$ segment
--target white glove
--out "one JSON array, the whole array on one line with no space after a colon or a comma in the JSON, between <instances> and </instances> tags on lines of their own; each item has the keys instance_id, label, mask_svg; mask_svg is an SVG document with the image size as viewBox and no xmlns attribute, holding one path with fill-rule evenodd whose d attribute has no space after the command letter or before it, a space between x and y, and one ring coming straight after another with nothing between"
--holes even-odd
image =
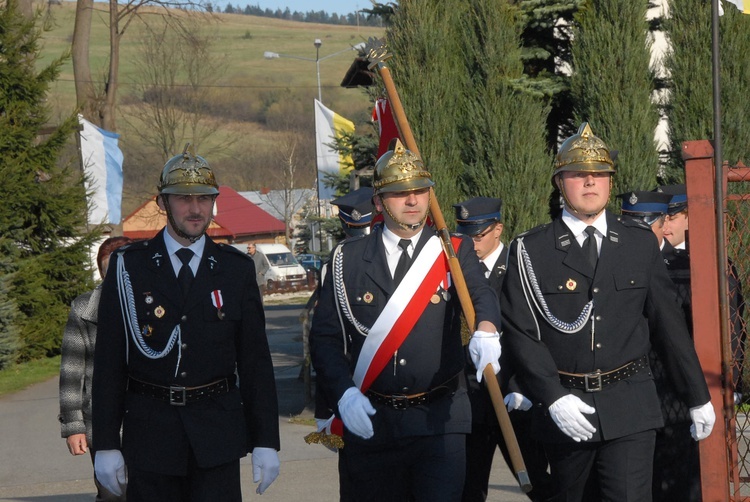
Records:
<instances>
[{"instance_id":1,"label":"white glove","mask_svg":"<svg viewBox=\"0 0 750 502\"><path fill-rule=\"evenodd\" d=\"M120 450L102 450L96 452L94 466L96 478L103 487L116 496L122 496L127 483L126 469L124 459Z\"/></svg>"},{"instance_id":2,"label":"white glove","mask_svg":"<svg viewBox=\"0 0 750 502\"><path fill-rule=\"evenodd\" d=\"M504 402L507 406L508 413L514 410L526 411L530 409L532 405L531 401L523 395L516 392L512 392L505 396Z\"/></svg>"},{"instance_id":3,"label":"white glove","mask_svg":"<svg viewBox=\"0 0 750 502\"><path fill-rule=\"evenodd\" d=\"M493 370L495 374L499 373L500 369L499 361L501 354L500 336L498 332L491 333L483 331L476 331L471 338L468 346L471 359L477 371L476 377L478 382L482 381L483 370L488 364L492 365Z\"/></svg>"},{"instance_id":4,"label":"white glove","mask_svg":"<svg viewBox=\"0 0 750 502\"><path fill-rule=\"evenodd\" d=\"M356 387L349 387L345 392L338 402L338 406L341 417L344 424L351 432L364 439L370 439L374 434L372 423L370 416L374 415L376 411L366 396Z\"/></svg>"},{"instance_id":5,"label":"white glove","mask_svg":"<svg viewBox=\"0 0 750 502\"><path fill-rule=\"evenodd\" d=\"M280 463L276 449L264 447L255 447L252 452L251 459L253 474L253 483L260 483L256 490L256 494L263 494L265 491L279 475L280 467Z\"/></svg>"},{"instance_id":6,"label":"white glove","mask_svg":"<svg viewBox=\"0 0 750 502\"><path fill-rule=\"evenodd\" d=\"M554 422L562 432L577 442L584 441L592 438L597 429L583 416L583 413L590 414L595 413L595 409L585 403L579 398L571 393L560 398L549 406L550 415Z\"/></svg>"},{"instance_id":7,"label":"white glove","mask_svg":"<svg viewBox=\"0 0 750 502\"><path fill-rule=\"evenodd\" d=\"M701 406L690 408L690 415L692 422L690 429L691 435L695 441L699 441L708 437L712 431L716 419L713 407L710 401Z\"/></svg>"}]
</instances>

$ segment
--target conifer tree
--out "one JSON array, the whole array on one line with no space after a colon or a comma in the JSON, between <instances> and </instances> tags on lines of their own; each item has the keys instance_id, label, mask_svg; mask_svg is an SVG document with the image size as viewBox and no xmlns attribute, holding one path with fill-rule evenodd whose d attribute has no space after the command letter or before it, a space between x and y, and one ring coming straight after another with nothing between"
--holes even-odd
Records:
<instances>
[{"instance_id":1,"label":"conifer tree","mask_svg":"<svg viewBox=\"0 0 750 502\"><path fill-rule=\"evenodd\" d=\"M651 101L654 77L650 64L650 44L647 40L646 2L635 2L628 0L592 0L576 14L572 49L573 65L571 84L576 123L589 122L594 132L613 150L618 150L617 174L614 178L613 195L629 190L648 190L655 187L659 164L654 135L659 118L657 105Z\"/></svg>"},{"instance_id":2,"label":"conifer tree","mask_svg":"<svg viewBox=\"0 0 750 502\"><path fill-rule=\"evenodd\" d=\"M669 124L670 153L666 181L682 181L684 165L681 156L681 146L683 141L713 138L713 106L711 40L711 6L708 0L671 0L670 15L663 21L671 49L664 63L671 77L669 84L669 98L665 109ZM741 14L732 4L725 3L725 13L720 19L720 51L723 158L733 164L740 160L746 163L750 160L750 103L747 99L750 89L750 60L747 56L750 52L750 16Z\"/></svg>"},{"instance_id":3,"label":"conifer tree","mask_svg":"<svg viewBox=\"0 0 750 502\"><path fill-rule=\"evenodd\" d=\"M0 233L0 254L8 259L0 264L0 275L12 274L8 296L15 304L20 314L16 324L21 340L19 359L25 360L59 353L62 332L71 300L91 286L91 271L88 265L88 250L94 235L80 236L87 219L83 180L73 167L58 167L59 156L78 123L74 114L44 137L38 135L47 124L49 113L45 100L50 84L57 78L64 56L36 69L40 53L39 41L42 30L38 25L41 18L25 19L18 10L16 0L10 0L0 10L0 106Z\"/></svg>"},{"instance_id":4,"label":"conifer tree","mask_svg":"<svg viewBox=\"0 0 750 502\"><path fill-rule=\"evenodd\" d=\"M394 55L393 74L422 155L437 184L436 192L447 221L452 223L451 205L474 196L502 197L505 203L506 236L510 237L545 220L546 206L542 204L550 190L551 163L545 143L547 107L545 103L519 90L514 82L522 76L519 12L512 2L501 0L450 0L438 9L428 0L401 1L388 32L388 43Z\"/></svg>"}]
</instances>

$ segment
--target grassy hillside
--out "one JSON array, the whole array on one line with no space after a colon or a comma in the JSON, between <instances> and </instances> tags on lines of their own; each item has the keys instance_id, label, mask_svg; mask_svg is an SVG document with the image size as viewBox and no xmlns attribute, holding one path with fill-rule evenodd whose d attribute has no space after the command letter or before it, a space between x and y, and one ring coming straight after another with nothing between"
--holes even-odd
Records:
<instances>
[{"instance_id":1,"label":"grassy hillside","mask_svg":"<svg viewBox=\"0 0 750 502\"><path fill-rule=\"evenodd\" d=\"M232 146L207 156L222 184L229 184L239 190L259 189L264 186L275 188L281 183L277 174L285 152L294 146L302 183L312 186L315 162L313 118L313 100L318 94L314 40L321 39L320 58L335 53L374 36L382 36L382 29L374 28L302 23L234 14L217 14L214 21L204 21L204 29L211 34L214 57L224 59L226 71L211 88L211 108L219 132L211 141L218 143L229 138L236 140ZM155 25L165 22L159 10L150 8L128 26L122 40L117 127L125 157L124 214L128 214L152 194L163 162L162 158L136 139L129 128L149 126L139 122L137 105L144 98L135 92L134 75L137 60L141 57L140 41L144 36L144 23ZM348 51L319 62L323 104L365 128L372 105L362 90L341 88L339 84L356 54ZM43 62L47 62L69 50L74 24L75 2L65 2L49 9L48 13L53 29L44 36ZM103 81L109 49L108 4L96 3L91 36L91 66L94 80ZM76 108L72 64L68 61L49 99L55 118L70 113ZM264 50L313 59L309 61L289 58L264 59Z\"/></svg>"}]
</instances>

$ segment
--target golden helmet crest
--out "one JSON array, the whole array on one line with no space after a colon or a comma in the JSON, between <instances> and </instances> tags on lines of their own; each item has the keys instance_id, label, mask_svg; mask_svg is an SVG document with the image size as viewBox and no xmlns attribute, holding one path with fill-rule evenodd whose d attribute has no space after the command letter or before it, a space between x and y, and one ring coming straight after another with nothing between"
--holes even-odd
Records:
<instances>
[{"instance_id":1,"label":"golden helmet crest","mask_svg":"<svg viewBox=\"0 0 750 502\"><path fill-rule=\"evenodd\" d=\"M410 191L430 187L434 185L429 172L427 172L421 159L415 154L404 147L400 140L396 140L394 146L380 157L376 163L373 184L376 193Z\"/></svg>"},{"instance_id":2,"label":"golden helmet crest","mask_svg":"<svg viewBox=\"0 0 750 502\"><path fill-rule=\"evenodd\" d=\"M553 184L555 175L563 171L584 172L615 172L614 163L611 158L609 148L601 139L594 135L589 124L585 121L579 128L578 133L566 139L560 147L554 161Z\"/></svg>"},{"instance_id":3,"label":"golden helmet crest","mask_svg":"<svg viewBox=\"0 0 750 502\"><path fill-rule=\"evenodd\" d=\"M208 163L203 157L195 155L192 147L188 144L182 154L175 156L168 160L162 171L158 187L159 194L206 195L219 195L218 185Z\"/></svg>"}]
</instances>

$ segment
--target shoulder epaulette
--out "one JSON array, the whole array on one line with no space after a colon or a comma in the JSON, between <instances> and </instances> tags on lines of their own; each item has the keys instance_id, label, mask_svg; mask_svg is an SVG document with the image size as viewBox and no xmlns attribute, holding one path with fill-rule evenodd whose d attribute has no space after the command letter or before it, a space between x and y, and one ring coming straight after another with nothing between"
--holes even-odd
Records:
<instances>
[{"instance_id":1,"label":"shoulder epaulette","mask_svg":"<svg viewBox=\"0 0 750 502\"><path fill-rule=\"evenodd\" d=\"M550 223L549 222L537 226L533 228L521 233L516 236L518 237L523 237L537 233L549 227Z\"/></svg>"},{"instance_id":2,"label":"shoulder epaulette","mask_svg":"<svg viewBox=\"0 0 750 502\"><path fill-rule=\"evenodd\" d=\"M123 252L140 250L144 250L148 249L148 240L141 240L139 241L131 242L120 247L115 251L119 252Z\"/></svg>"}]
</instances>

